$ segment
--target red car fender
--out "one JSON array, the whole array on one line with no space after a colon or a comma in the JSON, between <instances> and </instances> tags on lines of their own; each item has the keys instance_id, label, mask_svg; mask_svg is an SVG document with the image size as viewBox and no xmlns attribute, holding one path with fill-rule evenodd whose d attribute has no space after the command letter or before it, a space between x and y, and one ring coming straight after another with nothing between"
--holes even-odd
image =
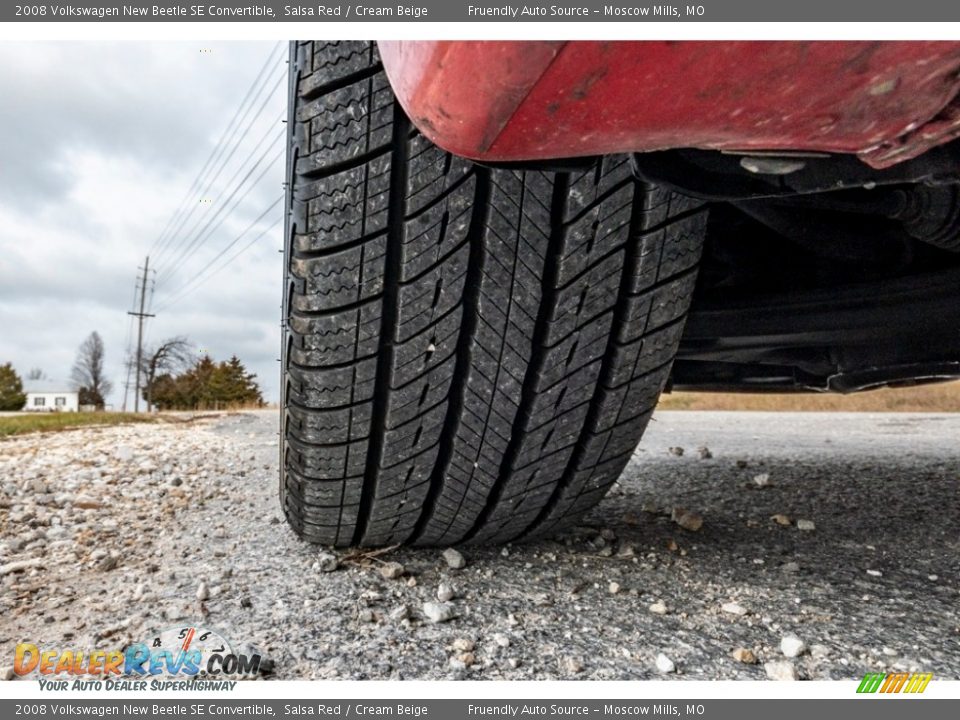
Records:
<instances>
[{"instance_id":1,"label":"red car fender","mask_svg":"<svg viewBox=\"0 0 960 720\"><path fill-rule=\"evenodd\" d=\"M450 42L395 41L378 43L383 63L400 103L419 129L435 143L453 153L481 161L524 161L685 147L738 151L783 151L853 153L878 169L910 158L960 135L960 42L756 42L600 42L596 41Z\"/></svg>"}]
</instances>

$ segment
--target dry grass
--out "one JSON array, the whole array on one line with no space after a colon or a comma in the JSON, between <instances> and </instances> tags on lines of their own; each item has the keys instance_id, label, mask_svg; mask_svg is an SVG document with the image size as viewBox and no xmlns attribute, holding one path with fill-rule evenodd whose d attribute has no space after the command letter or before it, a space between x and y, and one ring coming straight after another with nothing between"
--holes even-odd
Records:
<instances>
[{"instance_id":1,"label":"dry grass","mask_svg":"<svg viewBox=\"0 0 960 720\"><path fill-rule=\"evenodd\" d=\"M677 392L663 395L658 407L665 410L811 411L866 412L960 412L960 381L908 388L884 389L847 395L810 393L792 394ZM108 426L135 423L168 422L189 422L218 416L223 413L143 413L102 412L98 413L28 413L0 416L0 438L36 432L55 432L90 426Z\"/></svg>"},{"instance_id":2,"label":"dry grass","mask_svg":"<svg viewBox=\"0 0 960 720\"><path fill-rule=\"evenodd\" d=\"M0 417L0 438L36 432L55 432L89 426L106 426L135 423L156 422L161 418L156 415L114 412L92 412L90 413L26 413Z\"/></svg>"},{"instance_id":3,"label":"dry grass","mask_svg":"<svg viewBox=\"0 0 960 720\"><path fill-rule=\"evenodd\" d=\"M233 412L256 411L280 407L276 404L240 403L221 403L202 403L191 409L181 410L164 410L160 412L178 413L201 412Z\"/></svg>"},{"instance_id":4,"label":"dry grass","mask_svg":"<svg viewBox=\"0 0 960 720\"><path fill-rule=\"evenodd\" d=\"M772 394L677 392L663 395L658 408L666 410L733 410L756 411L827 411L850 412L960 412L960 381L905 388L886 388L847 395L814 393L792 394Z\"/></svg>"}]
</instances>

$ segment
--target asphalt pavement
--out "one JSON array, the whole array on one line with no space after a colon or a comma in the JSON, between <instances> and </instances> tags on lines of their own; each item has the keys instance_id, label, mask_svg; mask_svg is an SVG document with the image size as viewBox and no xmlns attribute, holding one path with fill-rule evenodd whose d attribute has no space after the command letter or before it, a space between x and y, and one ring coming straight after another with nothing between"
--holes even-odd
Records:
<instances>
[{"instance_id":1,"label":"asphalt pavement","mask_svg":"<svg viewBox=\"0 0 960 720\"><path fill-rule=\"evenodd\" d=\"M620 482L583 524L550 541L526 545L460 548L465 566L438 550L335 551L301 543L283 523L277 500L277 416L266 411L176 425L92 429L0 441L1 563L27 563L0 574L0 650L6 658L23 639L57 645L112 647L182 623L215 628L237 645L251 645L270 659L268 678L495 679L860 679L865 672L927 671L942 679L960 677L960 415L679 412L658 412Z\"/></svg>"}]
</instances>

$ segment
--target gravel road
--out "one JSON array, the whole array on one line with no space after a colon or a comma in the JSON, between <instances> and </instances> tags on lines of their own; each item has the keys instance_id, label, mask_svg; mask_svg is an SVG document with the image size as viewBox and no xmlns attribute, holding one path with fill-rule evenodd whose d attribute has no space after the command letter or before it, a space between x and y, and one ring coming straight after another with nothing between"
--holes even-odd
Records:
<instances>
[{"instance_id":1,"label":"gravel road","mask_svg":"<svg viewBox=\"0 0 960 720\"><path fill-rule=\"evenodd\" d=\"M619 485L582 526L550 542L501 548L461 548L465 565L437 550L339 553L334 571L326 550L302 544L284 525L277 503L277 417L267 411L173 424L89 429L0 441L0 667L10 663L17 641L62 647L116 648L158 629L190 622L218 629L236 644L251 643L272 660L274 678L719 679L858 679L867 671L924 670L944 679L960 677L960 415L701 413L659 412Z\"/></svg>"}]
</instances>

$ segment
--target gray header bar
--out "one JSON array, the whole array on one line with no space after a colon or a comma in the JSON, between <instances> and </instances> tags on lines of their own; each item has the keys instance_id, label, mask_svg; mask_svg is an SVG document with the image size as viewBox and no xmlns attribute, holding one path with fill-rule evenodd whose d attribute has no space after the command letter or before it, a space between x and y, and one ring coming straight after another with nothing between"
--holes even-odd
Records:
<instances>
[{"instance_id":1,"label":"gray header bar","mask_svg":"<svg viewBox=\"0 0 960 720\"><path fill-rule=\"evenodd\" d=\"M691 3L657 4L635 0L563 0L546 3L525 3L476 0L367 0L363 2L263 0L251 2L228 0L179 2L170 0L119 2L108 0L68 0L42 3L26 1L21 4L1 3L0 22L392 22L897 22L960 22L960 4L954 0L878 0L854 2L850 0L798 0L794 2L773 2L769 0L695 0Z\"/></svg>"}]
</instances>

